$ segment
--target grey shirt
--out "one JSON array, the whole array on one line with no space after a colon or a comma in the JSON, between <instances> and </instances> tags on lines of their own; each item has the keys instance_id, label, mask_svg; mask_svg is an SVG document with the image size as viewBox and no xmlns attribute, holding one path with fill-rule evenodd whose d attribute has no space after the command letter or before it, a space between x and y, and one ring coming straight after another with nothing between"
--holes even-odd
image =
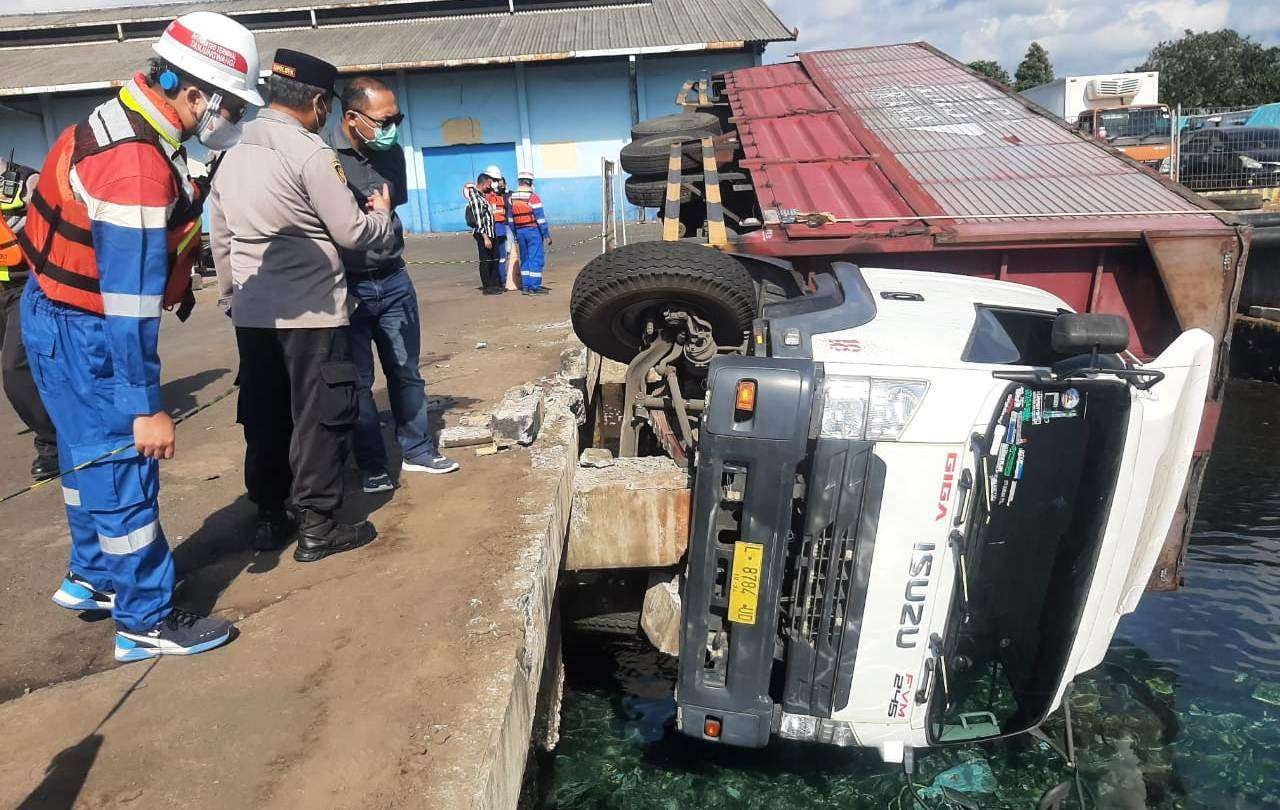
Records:
<instances>
[{"instance_id":1,"label":"grey shirt","mask_svg":"<svg viewBox=\"0 0 1280 810\"><path fill-rule=\"evenodd\" d=\"M236 327L285 328L314 328L347 325L349 313L346 284L339 250L389 249L397 238L389 214L380 211L364 212L354 199L336 155L319 135L309 132L288 114L265 107L245 127L242 142L224 154L214 178L208 206L211 246L222 299L229 298Z\"/></svg>"}]
</instances>

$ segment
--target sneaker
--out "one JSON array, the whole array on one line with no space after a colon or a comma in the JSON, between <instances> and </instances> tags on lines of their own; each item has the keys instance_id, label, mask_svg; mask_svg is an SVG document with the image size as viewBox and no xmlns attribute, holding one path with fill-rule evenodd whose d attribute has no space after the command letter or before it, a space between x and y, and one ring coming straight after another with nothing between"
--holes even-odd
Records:
<instances>
[{"instance_id":1,"label":"sneaker","mask_svg":"<svg viewBox=\"0 0 1280 810\"><path fill-rule=\"evenodd\" d=\"M414 461L402 460L402 470L408 472L423 472L431 474L445 474L453 472L460 468L459 463L438 454L423 455Z\"/></svg>"},{"instance_id":2,"label":"sneaker","mask_svg":"<svg viewBox=\"0 0 1280 810\"><path fill-rule=\"evenodd\" d=\"M365 494L373 494L391 491L394 489L394 485L388 473L384 471L373 473L362 473L362 489Z\"/></svg>"},{"instance_id":3,"label":"sneaker","mask_svg":"<svg viewBox=\"0 0 1280 810\"><path fill-rule=\"evenodd\" d=\"M119 662L137 661L164 655L194 655L222 645L230 638L232 624L224 619L212 617L202 617L181 609L173 609L170 614L148 630L140 632L117 630L115 640L115 659Z\"/></svg>"},{"instance_id":4,"label":"sneaker","mask_svg":"<svg viewBox=\"0 0 1280 810\"><path fill-rule=\"evenodd\" d=\"M285 509L260 509L257 522L251 542L252 548L256 551L272 551L280 548L287 544L297 531L298 527L297 520Z\"/></svg>"},{"instance_id":5,"label":"sneaker","mask_svg":"<svg viewBox=\"0 0 1280 810\"><path fill-rule=\"evenodd\" d=\"M341 523L328 516L309 510L303 510L301 522L300 536L293 555L294 559L299 562L314 562L337 553L356 549L368 543L374 539L376 532L372 524L366 521L354 525Z\"/></svg>"},{"instance_id":6,"label":"sneaker","mask_svg":"<svg viewBox=\"0 0 1280 810\"><path fill-rule=\"evenodd\" d=\"M528 294L533 295L546 295L550 294L550 289L545 287L537 287L529 290Z\"/></svg>"},{"instance_id":7,"label":"sneaker","mask_svg":"<svg viewBox=\"0 0 1280 810\"><path fill-rule=\"evenodd\" d=\"M522 293L520 294L526 296L531 294L529 290L525 288L521 288L520 292Z\"/></svg>"},{"instance_id":8,"label":"sneaker","mask_svg":"<svg viewBox=\"0 0 1280 810\"><path fill-rule=\"evenodd\" d=\"M86 611L111 611L114 605L114 592L96 590L87 580L69 571L51 600L56 604L69 610Z\"/></svg>"}]
</instances>

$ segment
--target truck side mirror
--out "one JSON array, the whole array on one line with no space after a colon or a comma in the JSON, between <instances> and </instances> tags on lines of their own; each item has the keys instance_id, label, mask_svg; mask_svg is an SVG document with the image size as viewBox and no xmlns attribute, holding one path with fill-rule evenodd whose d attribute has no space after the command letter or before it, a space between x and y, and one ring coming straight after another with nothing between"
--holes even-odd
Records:
<instances>
[{"instance_id":1,"label":"truck side mirror","mask_svg":"<svg viewBox=\"0 0 1280 810\"><path fill-rule=\"evenodd\" d=\"M1096 352L1103 354L1116 354L1127 350L1129 346L1129 329L1127 321L1120 315L1079 313L1061 313L1055 318L1051 336L1051 346L1055 353L1066 356L1071 356Z\"/></svg>"}]
</instances>

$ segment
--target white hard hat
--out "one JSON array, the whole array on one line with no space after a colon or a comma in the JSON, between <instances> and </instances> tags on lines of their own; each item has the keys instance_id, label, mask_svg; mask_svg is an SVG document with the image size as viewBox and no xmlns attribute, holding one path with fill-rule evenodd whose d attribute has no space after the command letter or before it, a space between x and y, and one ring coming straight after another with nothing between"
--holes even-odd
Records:
<instances>
[{"instance_id":1,"label":"white hard hat","mask_svg":"<svg viewBox=\"0 0 1280 810\"><path fill-rule=\"evenodd\" d=\"M523 170L518 172L518 177L517 175L519 181L527 180L533 182L535 178L533 172L529 170Z\"/></svg>"},{"instance_id":2,"label":"white hard hat","mask_svg":"<svg viewBox=\"0 0 1280 810\"><path fill-rule=\"evenodd\" d=\"M486 167L482 173L496 180L504 179L501 169L495 164Z\"/></svg>"},{"instance_id":3,"label":"white hard hat","mask_svg":"<svg viewBox=\"0 0 1280 810\"><path fill-rule=\"evenodd\" d=\"M259 81L259 55L253 34L241 24L226 16L213 12L197 11L178 17L169 24L160 38L153 46L154 52L173 67L256 106L262 106L265 102L256 88Z\"/></svg>"}]
</instances>

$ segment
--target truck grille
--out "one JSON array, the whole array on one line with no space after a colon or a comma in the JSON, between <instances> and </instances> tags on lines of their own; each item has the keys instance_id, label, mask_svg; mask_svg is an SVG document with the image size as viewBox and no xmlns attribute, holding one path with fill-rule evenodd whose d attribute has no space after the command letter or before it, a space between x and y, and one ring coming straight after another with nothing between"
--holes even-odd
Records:
<instances>
[{"instance_id":1,"label":"truck grille","mask_svg":"<svg viewBox=\"0 0 1280 810\"><path fill-rule=\"evenodd\" d=\"M847 703L865 596L878 501L868 511L868 486L883 479L869 442L819 441L814 453L804 502L797 502L793 532L796 539L789 545L795 551L786 563L791 583L782 606L780 629L786 645L786 674L782 708L790 712L828 718L836 705Z\"/></svg>"}]
</instances>

